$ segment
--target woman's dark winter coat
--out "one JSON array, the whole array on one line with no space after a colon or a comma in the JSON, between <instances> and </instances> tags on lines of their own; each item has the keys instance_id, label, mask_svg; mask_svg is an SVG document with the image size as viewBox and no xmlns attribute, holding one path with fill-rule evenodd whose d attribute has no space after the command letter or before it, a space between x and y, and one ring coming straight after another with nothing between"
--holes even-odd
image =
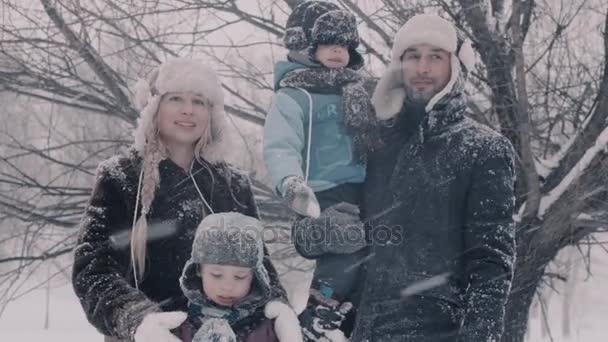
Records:
<instances>
[{"instance_id":1,"label":"woman's dark winter coat","mask_svg":"<svg viewBox=\"0 0 608 342\"><path fill-rule=\"evenodd\" d=\"M75 252L73 271L73 286L89 321L103 334L121 339L130 339L145 315L152 312L177 310L186 311L186 301L180 288L179 281L184 265L189 258L195 231L202 218L204 205L188 173L170 160L164 160L159 164L160 182L148 215L148 236L146 270L137 290L134 285L130 255L130 234L133 222L138 183L141 167L141 159L133 152L127 157L114 157L100 164L95 185L82 222ZM257 210L248 179L223 164L212 164L202 161L193 163L192 173L200 190L215 212L235 211L254 217L258 216ZM275 270L267 256L264 262L271 276L272 286L278 297L286 298ZM139 207L137 215L142 211Z\"/></svg>"}]
</instances>

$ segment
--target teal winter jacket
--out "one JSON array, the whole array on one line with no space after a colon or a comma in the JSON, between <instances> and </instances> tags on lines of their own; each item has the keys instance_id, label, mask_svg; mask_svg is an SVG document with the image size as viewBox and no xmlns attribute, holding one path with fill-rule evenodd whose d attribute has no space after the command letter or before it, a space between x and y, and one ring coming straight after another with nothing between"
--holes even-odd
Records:
<instances>
[{"instance_id":1,"label":"teal winter jacket","mask_svg":"<svg viewBox=\"0 0 608 342\"><path fill-rule=\"evenodd\" d=\"M275 64L274 77L275 94L272 99L272 104L265 123L263 152L265 163L275 189L281 192L280 185L284 178L291 175L307 178L307 184L316 192L326 190L344 183L363 183L365 176L365 165L358 163L354 155L353 142L342 123L343 114L341 96L336 94L311 93L301 88L280 87L280 82L288 72L309 66L293 62L282 61Z\"/></svg>"}]
</instances>

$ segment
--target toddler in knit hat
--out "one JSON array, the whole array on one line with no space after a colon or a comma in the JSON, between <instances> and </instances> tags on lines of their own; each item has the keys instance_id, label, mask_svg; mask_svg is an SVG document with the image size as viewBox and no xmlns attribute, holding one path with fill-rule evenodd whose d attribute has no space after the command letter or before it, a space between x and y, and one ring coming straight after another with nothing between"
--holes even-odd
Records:
<instances>
[{"instance_id":1,"label":"toddler in knit hat","mask_svg":"<svg viewBox=\"0 0 608 342\"><path fill-rule=\"evenodd\" d=\"M357 70L363 66L364 59L357 50L359 39L356 19L353 14L328 1L309 0L297 6L287 20L284 43L288 51L287 60L276 63L274 73L275 94L265 122L263 151L265 163L275 190L292 210L300 215L316 218L321 215L331 217L341 222L334 231L318 231L320 238L313 241L307 237L314 235L311 231L295 232L292 235L296 249L301 256L317 261L307 308L300 316L306 339L317 340L326 333L320 327L332 330L338 328L345 317L340 307L350 299L353 284L366 242L362 222L347 222L339 217L358 217L361 188L365 175L367 153L380 143L367 80ZM320 324L313 324L318 317Z\"/></svg>"},{"instance_id":2,"label":"toddler in knit hat","mask_svg":"<svg viewBox=\"0 0 608 342\"><path fill-rule=\"evenodd\" d=\"M188 320L180 327L180 334L183 342L205 342L209 341L226 342L253 342L302 341L298 320L291 307L276 298L270 284L269 274L263 264L264 246L262 239L262 224L257 219L234 212L209 215L202 221L197 230L193 244L191 257L186 263L180 282L183 293L188 300Z\"/></svg>"}]
</instances>

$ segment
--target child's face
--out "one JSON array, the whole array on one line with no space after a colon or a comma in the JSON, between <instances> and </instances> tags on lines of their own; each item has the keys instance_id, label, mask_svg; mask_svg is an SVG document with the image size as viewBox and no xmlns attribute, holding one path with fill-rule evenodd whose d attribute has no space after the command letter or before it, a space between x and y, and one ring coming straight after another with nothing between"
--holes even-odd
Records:
<instances>
[{"instance_id":1,"label":"child's face","mask_svg":"<svg viewBox=\"0 0 608 342\"><path fill-rule=\"evenodd\" d=\"M253 277L253 272L251 268L233 266L227 265L203 264L201 267L201 274L203 290L207 297L217 304L230 307L249 294Z\"/></svg>"},{"instance_id":2,"label":"child's face","mask_svg":"<svg viewBox=\"0 0 608 342\"><path fill-rule=\"evenodd\" d=\"M320 62L323 65L328 68L342 68L348 65L350 60L350 56L347 48L343 46L337 45L319 45L316 50L315 55L316 60Z\"/></svg>"}]
</instances>

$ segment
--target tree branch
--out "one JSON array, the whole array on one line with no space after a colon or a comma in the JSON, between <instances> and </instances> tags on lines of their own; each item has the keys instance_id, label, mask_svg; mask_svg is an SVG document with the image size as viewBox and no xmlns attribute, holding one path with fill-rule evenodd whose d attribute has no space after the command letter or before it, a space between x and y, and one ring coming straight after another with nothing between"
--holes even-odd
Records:
<instances>
[{"instance_id":1,"label":"tree branch","mask_svg":"<svg viewBox=\"0 0 608 342\"><path fill-rule=\"evenodd\" d=\"M524 3L520 3L520 7L519 11L522 11L521 18L522 16L521 25L521 37L522 41L525 41L531 25L531 20L534 10L535 4L535 0L525 0Z\"/></svg>"},{"instance_id":2,"label":"tree branch","mask_svg":"<svg viewBox=\"0 0 608 342\"><path fill-rule=\"evenodd\" d=\"M596 100L597 104L587 124L577 136L567 152L564 156L558 163L557 167L551 171L547 177L542 189L545 193L556 187L563 178L581 158L584 154L595 142L597 138L606 126L608 115L608 67L606 67L608 60L608 12L606 16L603 35L604 41L604 70Z\"/></svg>"},{"instance_id":3,"label":"tree branch","mask_svg":"<svg viewBox=\"0 0 608 342\"><path fill-rule=\"evenodd\" d=\"M240 118L255 124L258 125L262 126L266 120L263 118L255 116L248 112L239 109L233 106L229 105L225 105L225 111Z\"/></svg>"},{"instance_id":4,"label":"tree branch","mask_svg":"<svg viewBox=\"0 0 608 342\"><path fill-rule=\"evenodd\" d=\"M540 190L540 183L531 147L532 130L530 120L526 80L525 63L523 51L524 37L519 25L512 26L513 38L513 42L512 46L515 56L515 64L518 110L517 109L518 118L517 123L520 146L520 155L522 162L522 167L527 187L527 197L525 209L523 215L523 220L529 220L537 215L541 199ZM524 15L521 0L513 0L513 15L517 18Z\"/></svg>"},{"instance_id":5,"label":"tree branch","mask_svg":"<svg viewBox=\"0 0 608 342\"><path fill-rule=\"evenodd\" d=\"M68 42L80 55L105 85L108 90L114 95L118 102L119 106L125 114L129 115L134 121L138 117L138 113L131 105L129 97L117 84L123 83L114 78L115 72L111 69L88 43L81 40L70 28L58 12L54 4L51 3L51 0L40 0L44 7L45 11L49 17L64 36Z\"/></svg>"},{"instance_id":6,"label":"tree branch","mask_svg":"<svg viewBox=\"0 0 608 342\"><path fill-rule=\"evenodd\" d=\"M374 21L371 17L364 13L362 9L351 0L339 0L343 3L358 16L362 19L365 24L372 30L377 33L386 45L387 46L392 46L392 38L378 25Z\"/></svg>"},{"instance_id":7,"label":"tree branch","mask_svg":"<svg viewBox=\"0 0 608 342\"><path fill-rule=\"evenodd\" d=\"M72 248L67 248L57 251L44 253L40 255L34 256L23 256L4 258L0 258L0 264L5 263L21 261L42 261L55 258L72 252L74 248L70 247Z\"/></svg>"}]
</instances>

